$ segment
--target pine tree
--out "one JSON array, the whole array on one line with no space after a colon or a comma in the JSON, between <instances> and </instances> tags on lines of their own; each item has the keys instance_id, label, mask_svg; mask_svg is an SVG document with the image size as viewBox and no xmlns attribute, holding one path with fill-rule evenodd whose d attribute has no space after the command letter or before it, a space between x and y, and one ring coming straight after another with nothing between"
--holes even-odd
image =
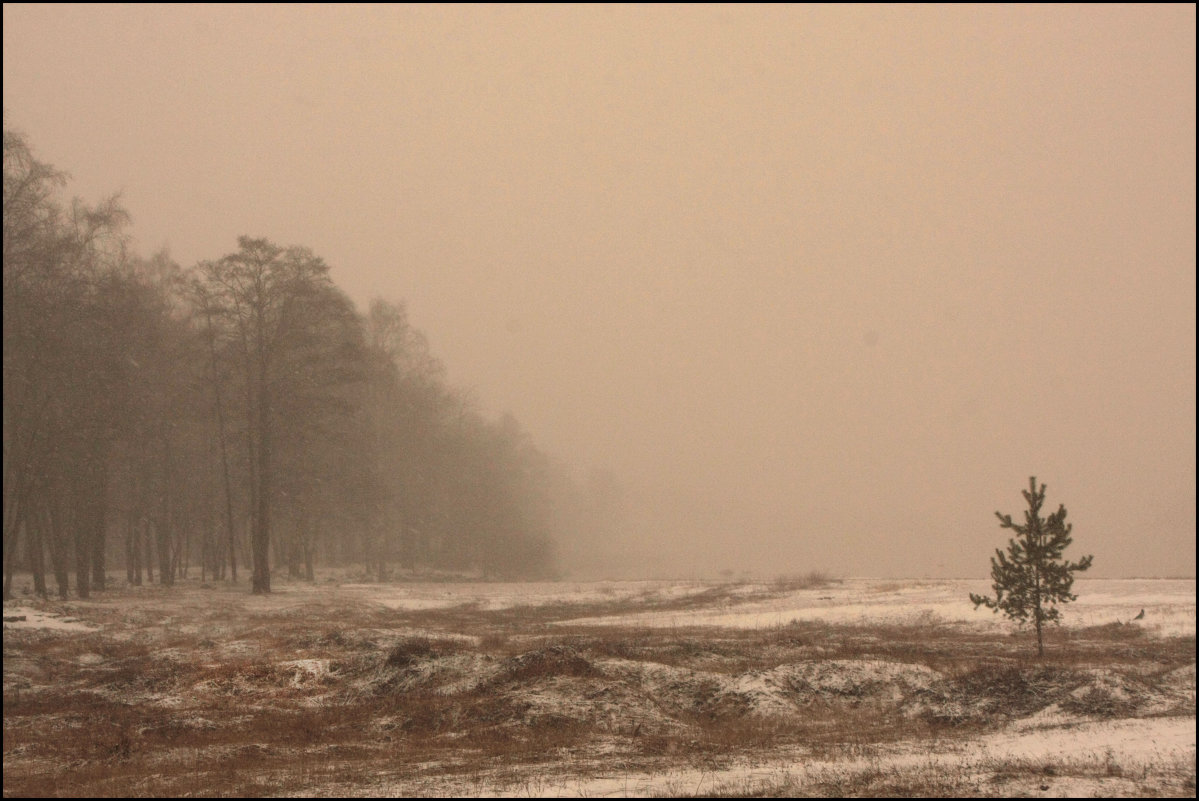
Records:
<instances>
[{"instance_id":1,"label":"pine tree","mask_svg":"<svg viewBox=\"0 0 1199 801\"><path fill-rule=\"evenodd\" d=\"M1030 508L1025 513L1025 525L1013 523L1011 516L996 512L1002 528L1011 529L1018 535L1009 541L1007 557L999 548L991 561L995 598L970 593L970 598L977 609L982 604L995 611L1003 611L1007 617L1023 625L1031 618L1036 628L1038 655L1043 655L1042 627L1045 622L1060 621L1060 613L1055 604L1077 600L1071 590L1075 571L1084 571L1090 567L1093 557L1089 554L1075 564L1062 559L1063 550L1071 544L1072 525L1065 522L1067 512L1064 506L1047 518L1040 518L1039 513L1044 502L1046 485L1042 484L1038 491L1035 477L1030 477L1029 491L1021 491Z\"/></svg>"}]
</instances>

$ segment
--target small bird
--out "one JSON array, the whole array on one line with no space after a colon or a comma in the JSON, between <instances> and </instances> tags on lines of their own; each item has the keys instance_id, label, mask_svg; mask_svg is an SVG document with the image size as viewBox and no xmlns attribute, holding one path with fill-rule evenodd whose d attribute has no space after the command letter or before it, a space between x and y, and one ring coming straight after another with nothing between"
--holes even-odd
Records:
<instances>
[{"instance_id":1,"label":"small bird","mask_svg":"<svg viewBox=\"0 0 1199 801\"><path fill-rule=\"evenodd\" d=\"M1139 620L1144 618L1145 612L1143 608L1139 613L1139 614L1132 619L1136 620Z\"/></svg>"}]
</instances>

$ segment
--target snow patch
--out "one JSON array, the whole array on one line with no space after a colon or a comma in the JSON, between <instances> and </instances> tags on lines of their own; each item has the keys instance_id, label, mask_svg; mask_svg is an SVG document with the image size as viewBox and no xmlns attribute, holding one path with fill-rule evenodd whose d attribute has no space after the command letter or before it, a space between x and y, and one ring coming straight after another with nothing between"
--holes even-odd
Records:
<instances>
[{"instance_id":1,"label":"snow patch","mask_svg":"<svg viewBox=\"0 0 1199 801\"><path fill-rule=\"evenodd\" d=\"M101 628L74 618L26 607L5 607L4 612L4 618L24 617L24 620L9 621L5 619L4 629L40 629L71 632L92 632Z\"/></svg>"},{"instance_id":2,"label":"snow patch","mask_svg":"<svg viewBox=\"0 0 1199 801\"><path fill-rule=\"evenodd\" d=\"M564 625L673 627L712 626L739 628L783 627L793 622L822 621L832 624L889 625L931 625L950 624L1010 630L1015 626L1007 619L984 608L975 609L969 598L969 593L990 594L994 592L987 580L925 580L904 582L876 579L849 579L814 590L802 590L737 605L734 609L717 607L611 615L560 621ZM1194 636L1196 629L1196 584L1194 580L1138 580L1077 579L1074 588L1079 600L1061 606L1064 627L1073 628L1121 623L1134 625L1154 636ZM1145 618L1133 622L1142 608Z\"/></svg>"}]
</instances>

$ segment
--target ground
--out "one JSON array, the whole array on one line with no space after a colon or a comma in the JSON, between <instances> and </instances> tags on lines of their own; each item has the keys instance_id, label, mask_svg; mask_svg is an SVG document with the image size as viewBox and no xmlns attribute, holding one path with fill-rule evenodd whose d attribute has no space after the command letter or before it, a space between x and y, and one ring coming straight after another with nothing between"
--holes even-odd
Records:
<instances>
[{"instance_id":1,"label":"ground","mask_svg":"<svg viewBox=\"0 0 1199 801\"><path fill-rule=\"evenodd\" d=\"M1031 634L968 602L968 592L989 592L987 581L827 579L816 575L765 582L454 583L429 574L390 584L363 584L346 572L329 572L314 583L275 581L276 592L262 597L223 582L113 588L87 601L41 600L22 593L4 604L4 795L719 796L1195 796L1195 580L1079 580L1063 626L1049 630L1044 658L1037 659Z\"/></svg>"}]
</instances>

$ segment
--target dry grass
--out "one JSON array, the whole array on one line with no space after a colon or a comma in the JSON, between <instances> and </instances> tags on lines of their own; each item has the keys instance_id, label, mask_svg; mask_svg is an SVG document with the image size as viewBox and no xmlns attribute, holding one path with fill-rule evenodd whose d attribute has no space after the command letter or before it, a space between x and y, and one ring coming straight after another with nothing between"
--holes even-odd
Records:
<instances>
[{"instance_id":1,"label":"dry grass","mask_svg":"<svg viewBox=\"0 0 1199 801\"><path fill-rule=\"evenodd\" d=\"M217 589L110 592L93 604L55 604L55 609L105 626L92 633L5 629L4 639L4 791L5 795L129 796L389 793L398 786L445 795L479 781L520 784L543 774L600 772L613 761L650 772L682 765L723 765L797 748L811 757L833 759L902 741L967 736L1056 703L1072 713L1111 717L1141 714L1149 700L1166 695L1169 671L1194 663L1194 638L1150 639L1131 626L1050 632L1045 661L1030 659L1027 639L949 626L841 626L803 622L766 630L591 628L550 624L577 617L731 603L756 595L732 584L671 598L658 596L491 611L463 606L434 611L402 612L341 600L272 607ZM1004 783L980 785L955 777L881 772L809 780L802 792L828 794L988 794ZM898 696L869 681L824 684L819 665L898 665L929 681ZM764 795L800 792L783 780L773 784L723 788L725 793ZM828 578L809 575L762 591L781 592ZM1194 715L1193 690L1170 713ZM1187 781L1154 785L1168 794ZM761 677L778 669L775 684L761 685ZM1087 685L1098 668L1109 682Z\"/></svg>"},{"instance_id":2,"label":"dry grass","mask_svg":"<svg viewBox=\"0 0 1199 801\"><path fill-rule=\"evenodd\" d=\"M819 768L802 777L790 771L765 780L712 781L697 792L684 787L672 787L669 797L759 798L770 797L952 798L1053 796L1058 797L1193 797L1195 793L1195 766L1192 760L1177 758L1150 771L1143 767L1125 765L1108 755L1101 763L1089 760L1067 760L993 759L955 769L937 761L922 765L896 765L877 760L849 768Z\"/></svg>"},{"instance_id":3,"label":"dry grass","mask_svg":"<svg viewBox=\"0 0 1199 801\"><path fill-rule=\"evenodd\" d=\"M770 584L771 589L779 593L788 593L802 590L819 588L840 582L824 571L810 571L805 574L795 574L781 575L774 578Z\"/></svg>"}]
</instances>

